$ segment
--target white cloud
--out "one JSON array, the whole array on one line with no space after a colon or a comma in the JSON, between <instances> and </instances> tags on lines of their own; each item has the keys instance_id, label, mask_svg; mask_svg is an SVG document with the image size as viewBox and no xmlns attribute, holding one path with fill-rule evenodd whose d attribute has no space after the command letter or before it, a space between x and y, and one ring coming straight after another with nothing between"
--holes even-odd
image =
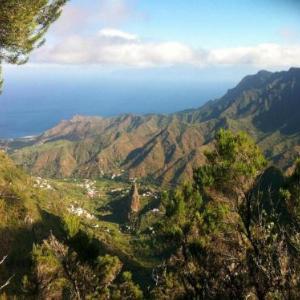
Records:
<instances>
[{"instance_id":1,"label":"white cloud","mask_svg":"<svg viewBox=\"0 0 300 300\"><path fill-rule=\"evenodd\" d=\"M141 41L136 35L110 28L108 29L102 29L95 37L83 37L79 35L73 35L66 38L60 43L53 46L46 46L38 50L33 57L33 61L46 63L69 64L88 64L111 65L115 65L135 67L148 67L162 65L184 64L191 62L196 59L194 51L184 44L176 42L164 42L158 43Z\"/></svg>"},{"instance_id":2,"label":"white cloud","mask_svg":"<svg viewBox=\"0 0 300 300\"><path fill-rule=\"evenodd\" d=\"M118 38L131 41L133 40L137 40L137 36L133 34L128 33L123 31L111 28L107 28L99 31L98 35L101 37L112 38Z\"/></svg>"},{"instance_id":3,"label":"white cloud","mask_svg":"<svg viewBox=\"0 0 300 300\"><path fill-rule=\"evenodd\" d=\"M283 46L278 44L270 43L266 43L251 47L243 47L216 49L210 51L208 57L207 61L212 64L231 65L248 65L262 67L275 67L296 66L300 66L300 45Z\"/></svg>"},{"instance_id":4,"label":"white cloud","mask_svg":"<svg viewBox=\"0 0 300 300\"><path fill-rule=\"evenodd\" d=\"M300 45L283 46L276 44L261 44L251 47L220 48L216 49L194 49L182 43L174 41L158 42L151 42L143 40L134 34L111 28L104 28L94 36L71 35L66 37L54 46L48 45L38 50L33 57L33 61L36 62L63 64L92 64L116 66L141 67L169 66L182 64L200 66L217 66L221 65L226 66L245 65L259 67L277 67L300 66Z\"/></svg>"}]
</instances>

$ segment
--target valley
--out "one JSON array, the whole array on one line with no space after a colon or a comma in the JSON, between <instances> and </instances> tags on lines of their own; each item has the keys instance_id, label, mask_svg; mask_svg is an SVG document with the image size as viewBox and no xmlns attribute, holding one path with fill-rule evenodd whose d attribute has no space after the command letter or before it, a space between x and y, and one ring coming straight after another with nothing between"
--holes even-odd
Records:
<instances>
[{"instance_id":1,"label":"valley","mask_svg":"<svg viewBox=\"0 0 300 300\"><path fill-rule=\"evenodd\" d=\"M99 1L37 0L0 0L0 300L186 300L300 300L300 79L299 8L296 1L190 1L103 0Z\"/></svg>"},{"instance_id":2,"label":"valley","mask_svg":"<svg viewBox=\"0 0 300 300\"><path fill-rule=\"evenodd\" d=\"M250 227L242 205L235 201L247 202L248 197L241 193L240 189L257 197L256 191L261 185L273 190L271 197L283 203L274 209L275 215L269 211L266 218L267 225L274 218L283 225L293 238L293 244L298 245L296 225L286 224L284 220L288 214L297 222L298 215L291 207L298 207L297 201L291 206L289 197L297 197L298 186L289 188L293 196L281 194L297 174L297 159L300 153L300 125L299 121L300 69L291 69L286 72L273 73L264 71L244 78L239 84L220 99L209 102L201 108L168 115L123 115L111 118L75 116L38 136L1 141L0 186L0 197L4 203L0 210L2 218L0 240L3 246L1 256L9 255L2 278L8 278L10 274L18 274L7 290L8 293L31 296L39 294L43 298L54 297L54 291L60 293L59 300L65 290L82 295L97 295L95 299L105 299L116 293L134 293L128 299L162 299L165 292L169 293L170 285L176 289L176 295L197 295L197 284L190 282L184 289L186 277L182 277L182 271L190 273L193 278L201 278L202 261L193 257L193 247L210 255L216 255L217 259L205 269L208 281L216 266L220 272L218 282L222 282L224 257L233 250L237 259L244 265L247 252L256 245L260 241L251 239L256 226L265 231L264 225L258 223L255 214L249 217L254 227ZM212 239L216 239L223 252L217 253ZM56 263L55 272L48 271L55 259ZM48 280L57 287L46 290ZM242 234L247 242L239 241L238 234ZM246 273L252 276L247 266L242 265ZM246 227L249 232L240 231L239 226ZM22 243L22 251L16 247L16 243ZM245 293L249 293L248 284L245 284ZM27 268L31 263L38 269ZM269 201L264 193L263 203ZM263 208L268 211L272 203ZM298 260L292 253L289 258ZM268 233L264 232L264 238L268 239ZM284 255L278 250L277 257ZM98 290L99 285L107 288ZM101 268L108 268L105 274Z\"/></svg>"},{"instance_id":3,"label":"valley","mask_svg":"<svg viewBox=\"0 0 300 300\"><path fill-rule=\"evenodd\" d=\"M145 289L152 284L152 273L155 267L161 263L162 259L152 253L150 245L151 237L155 233L152 226L165 214L160 204L160 190L152 185L137 184L140 204L138 222L132 223L129 218L132 182L125 182L109 179L92 180L88 179L53 179L37 177L29 177L16 169L10 160L1 151L0 158L2 169L1 173L0 199L9 199L11 192L6 191L4 187L5 175L2 171L9 172L15 188L20 185L20 191L16 192L23 203L26 197L29 208L25 204L23 217L19 217L18 223L23 225L28 240L23 246L23 257L19 257L20 252L11 253L10 247L15 247L8 244L6 229L10 228L16 231L10 238L15 239L18 235L19 226L15 223L17 216L10 216L11 224L5 216L6 207L1 207L1 213L2 221L0 225L2 232L0 236L2 245L7 244L8 248L2 246L2 253L9 250L9 263L8 272L13 272L14 268L18 269L18 280L22 281L21 275L23 271L17 266L19 260L26 262L31 251L30 241L40 242L51 227L51 232L64 241L68 231L68 221L77 223L75 230L70 237L77 237L80 243L88 243L81 246L88 251L96 251L97 255L109 255L118 257L124 266L124 270L133 272L133 279ZM22 236L16 239L22 240ZM25 180L27 182L25 191ZM18 179L16 183L15 175Z\"/></svg>"},{"instance_id":4,"label":"valley","mask_svg":"<svg viewBox=\"0 0 300 300\"><path fill-rule=\"evenodd\" d=\"M270 288L261 280L258 289L273 297L278 280L285 282L285 276L295 276L290 284L293 297L298 293L298 254L299 239L298 235L299 201L299 161L295 162L290 174L286 176L276 167L269 167L261 151L247 134L222 129L216 134L212 150L205 152L206 164L194 170L193 179L175 187L163 188L135 177L128 180L117 174L95 178L68 177L54 178L28 175L10 159L4 151L0 151L0 241L2 246L0 255L8 258L0 274L0 278L10 278L5 297L21 296L29 299L37 297L63 299L66 292L69 298L100 299L114 298L122 299L125 294L131 299L166 299L197 295L200 282L204 276L210 286L200 286L204 293L226 294L229 298L236 295L235 285L240 285L246 295L251 295L256 276L251 273L251 267L264 279L266 267L270 270ZM281 266L280 275L276 275L279 260L288 260L288 266ZM258 265L252 261L265 256L268 260ZM283 235L278 234L281 227L286 229ZM224 289L222 284L230 284L232 288ZM279 292L285 294L289 291L282 287ZM241 276L247 276L245 281L239 282ZM259 245L258 254L252 249ZM239 263L232 264L231 257ZM186 277L191 280L186 287ZM283 252L282 245L287 248Z\"/></svg>"},{"instance_id":5,"label":"valley","mask_svg":"<svg viewBox=\"0 0 300 300\"><path fill-rule=\"evenodd\" d=\"M247 76L235 87L227 92L222 98L212 101L197 109L180 112L168 115L123 115L111 118L76 116L70 120L64 121L39 136L26 140L1 141L1 146L9 152L18 165L22 166L33 174L48 177L63 178L67 177L96 178L102 177L109 178L116 176L128 180L135 177L157 184L176 184L192 177L193 167L202 165L205 161L204 152L212 146L212 141L217 131L221 128L227 128L234 131L244 130L251 135L262 149L268 159L286 171L299 154L300 130L299 118L300 69L292 68L288 71L274 73L265 71L261 71L254 75Z\"/></svg>"}]
</instances>

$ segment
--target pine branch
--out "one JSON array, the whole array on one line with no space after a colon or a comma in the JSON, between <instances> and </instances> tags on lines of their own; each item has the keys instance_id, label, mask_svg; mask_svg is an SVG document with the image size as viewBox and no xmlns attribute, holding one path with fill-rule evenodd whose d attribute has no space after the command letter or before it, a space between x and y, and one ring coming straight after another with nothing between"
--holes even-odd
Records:
<instances>
[{"instance_id":1,"label":"pine branch","mask_svg":"<svg viewBox=\"0 0 300 300\"><path fill-rule=\"evenodd\" d=\"M4 289L5 287L9 285L11 281L14 277L16 275L12 275L1 287L0 285L0 291Z\"/></svg>"}]
</instances>

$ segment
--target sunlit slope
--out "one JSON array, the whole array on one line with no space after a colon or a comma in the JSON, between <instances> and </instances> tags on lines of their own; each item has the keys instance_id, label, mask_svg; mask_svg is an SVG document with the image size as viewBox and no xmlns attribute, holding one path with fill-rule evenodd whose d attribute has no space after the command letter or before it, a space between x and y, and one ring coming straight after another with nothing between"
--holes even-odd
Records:
<instances>
[{"instance_id":1,"label":"sunlit slope","mask_svg":"<svg viewBox=\"0 0 300 300\"><path fill-rule=\"evenodd\" d=\"M16 162L34 174L41 174L45 176L62 177L70 176L91 177L121 175L127 177L142 177L162 182L176 182L185 178L191 177L193 167L202 164L204 160L203 151L209 147L216 130L222 127L238 130L243 130L252 135L268 157L284 168L288 167L299 153L300 129L300 69L293 68L288 71L273 73L265 71L261 71L254 75L245 77L236 87L230 90L221 98L210 102L198 109L185 111L170 115L148 115L144 116L126 115L112 118L86 117L78 116L68 121L64 121L37 138L33 146L25 147L15 151L12 156Z\"/></svg>"}]
</instances>

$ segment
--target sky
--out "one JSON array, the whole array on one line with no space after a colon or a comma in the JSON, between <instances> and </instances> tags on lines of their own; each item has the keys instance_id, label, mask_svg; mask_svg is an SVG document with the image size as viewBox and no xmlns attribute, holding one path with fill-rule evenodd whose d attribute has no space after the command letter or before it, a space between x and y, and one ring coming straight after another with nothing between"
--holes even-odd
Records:
<instances>
[{"instance_id":1,"label":"sky","mask_svg":"<svg viewBox=\"0 0 300 300\"><path fill-rule=\"evenodd\" d=\"M117 67L145 68L187 65L201 68L213 66L230 66L240 65L271 68L276 67L285 67L299 63L300 49L300 6L297 1L285 0L212 0L208 1L194 0L185 1L179 0L166 0L162 1L154 0L72 0L66 7L62 17L49 33L49 40L45 47L35 53L33 61L40 63L75 64L96 64L104 68Z\"/></svg>"},{"instance_id":2,"label":"sky","mask_svg":"<svg viewBox=\"0 0 300 300\"><path fill-rule=\"evenodd\" d=\"M300 65L300 1L294 0L213 0L208 1L198 0L90 0L71 0L64 9L61 18L53 26L47 35L47 42L44 46L33 53L29 66L36 65L48 68L50 73L53 66L70 66L91 67L93 71L112 72L120 70L144 69L145 73L152 68L166 68L167 74L170 68L196 68L202 73L203 69L212 70L216 68L228 70L236 68L238 70L277 69Z\"/></svg>"},{"instance_id":3,"label":"sky","mask_svg":"<svg viewBox=\"0 0 300 300\"><path fill-rule=\"evenodd\" d=\"M112 115L122 113L170 112L187 108L198 107L206 101L219 97L236 84L246 75L255 73L263 68L272 71L286 70L292 67L300 67L300 0L134 0L70 0L63 10L61 17L50 29L46 36L46 44L33 52L28 63L22 66L4 65L4 91L0 98L0 136L16 136L38 132L52 126L62 118L68 118L77 113L82 114Z\"/></svg>"}]
</instances>

